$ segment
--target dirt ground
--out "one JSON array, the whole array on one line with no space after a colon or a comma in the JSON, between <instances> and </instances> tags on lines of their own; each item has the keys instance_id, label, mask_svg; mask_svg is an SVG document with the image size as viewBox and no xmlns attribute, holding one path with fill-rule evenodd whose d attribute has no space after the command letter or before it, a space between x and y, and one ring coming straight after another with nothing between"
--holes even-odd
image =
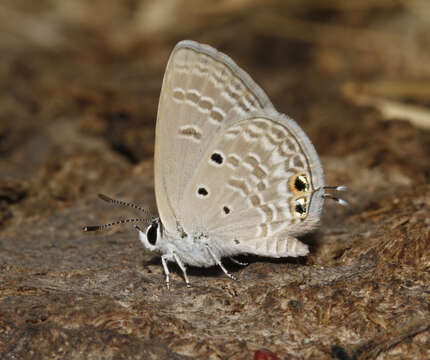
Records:
<instances>
[{"instance_id":1,"label":"dirt ground","mask_svg":"<svg viewBox=\"0 0 430 360\"><path fill-rule=\"evenodd\" d=\"M204 1L200 0L137 1L91 0L19 2L0 2L0 359L253 359L257 349L268 348L280 359L430 359L430 3L426 0L301 1L259 0ZM278 260L245 256L246 268L225 262L240 281L232 281L215 268L190 270L191 289L186 288L179 269L172 266L172 289L166 290L160 257L143 249L131 225L91 234L81 232L82 225L108 222L133 215L132 211L111 206L97 199L98 192L133 202L157 212L153 190L153 147L157 105L165 64L176 41L190 38L225 51L263 87L278 110L297 120L312 141L322 160L327 184L349 186L344 198L351 204L345 208L327 200L320 230L302 239L311 246L311 254L304 258Z\"/></svg>"}]
</instances>

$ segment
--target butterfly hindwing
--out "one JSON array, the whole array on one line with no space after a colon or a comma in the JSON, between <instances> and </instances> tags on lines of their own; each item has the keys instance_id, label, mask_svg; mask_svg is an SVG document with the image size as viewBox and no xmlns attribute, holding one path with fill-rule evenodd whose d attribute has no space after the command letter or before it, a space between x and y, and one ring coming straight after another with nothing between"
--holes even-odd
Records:
<instances>
[{"instance_id":1,"label":"butterfly hindwing","mask_svg":"<svg viewBox=\"0 0 430 360\"><path fill-rule=\"evenodd\" d=\"M283 115L274 112L258 115L251 115L235 122L218 133L207 148L196 168L191 180L185 189L181 222L186 232L198 232L207 233L209 237L221 242L223 246L235 248L238 253L245 252L271 256L292 256L303 255L308 249L294 237L313 229L318 223L323 203L322 196L313 196L324 184L321 164L313 146L305 134L295 122Z\"/></svg>"}]
</instances>

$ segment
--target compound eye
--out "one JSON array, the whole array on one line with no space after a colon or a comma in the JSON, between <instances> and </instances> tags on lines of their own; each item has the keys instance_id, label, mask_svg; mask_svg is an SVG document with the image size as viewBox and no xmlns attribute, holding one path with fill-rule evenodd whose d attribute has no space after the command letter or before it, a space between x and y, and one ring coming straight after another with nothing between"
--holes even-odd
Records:
<instances>
[{"instance_id":1,"label":"compound eye","mask_svg":"<svg viewBox=\"0 0 430 360\"><path fill-rule=\"evenodd\" d=\"M154 246L156 244L157 238L158 223L155 222L151 224L148 229L146 235L149 243Z\"/></svg>"}]
</instances>

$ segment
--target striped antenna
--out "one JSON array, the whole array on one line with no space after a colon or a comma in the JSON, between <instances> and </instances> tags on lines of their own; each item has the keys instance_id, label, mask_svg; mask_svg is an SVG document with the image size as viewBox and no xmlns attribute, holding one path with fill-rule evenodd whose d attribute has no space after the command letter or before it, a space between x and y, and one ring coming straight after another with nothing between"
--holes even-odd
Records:
<instances>
[{"instance_id":1,"label":"striped antenna","mask_svg":"<svg viewBox=\"0 0 430 360\"><path fill-rule=\"evenodd\" d=\"M140 222L144 222L148 223L152 221L147 219L141 218L136 218L132 219L124 219L114 222L101 225L86 226L81 229L85 232L86 232L103 230L114 226L123 224L128 223Z\"/></svg>"},{"instance_id":2,"label":"striped antenna","mask_svg":"<svg viewBox=\"0 0 430 360\"><path fill-rule=\"evenodd\" d=\"M158 218L152 214L147 210L135 204L119 200L113 199L103 194L98 194L99 198L106 202L121 206L128 207L138 210L144 213L148 216L153 219L154 219Z\"/></svg>"},{"instance_id":3,"label":"striped antenna","mask_svg":"<svg viewBox=\"0 0 430 360\"><path fill-rule=\"evenodd\" d=\"M107 229L114 226L128 223L143 222L148 224L159 218L156 217L147 210L135 204L119 200L113 199L103 194L98 194L99 198L106 202L121 206L130 207L134 209L138 210L144 213L148 217L144 218L123 219L115 222L99 225L86 226L81 229L85 232L96 231Z\"/></svg>"}]
</instances>

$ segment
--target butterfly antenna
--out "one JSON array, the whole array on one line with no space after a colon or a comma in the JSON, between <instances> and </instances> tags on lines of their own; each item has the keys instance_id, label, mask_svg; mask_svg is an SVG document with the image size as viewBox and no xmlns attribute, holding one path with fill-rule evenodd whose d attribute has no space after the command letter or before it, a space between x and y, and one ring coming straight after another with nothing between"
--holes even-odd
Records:
<instances>
[{"instance_id":1,"label":"butterfly antenna","mask_svg":"<svg viewBox=\"0 0 430 360\"><path fill-rule=\"evenodd\" d=\"M113 199L103 194L98 194L99 198L106 202L121 206L128 207L138 210L142 212L152 219L156 219L157 217L155 216L147 210L135 204L119 200Z\"/></svg>"},{"instance_id":2,"label":"butterfly antenna","mask_svg":"<svg viewBox=\"0 0 430 360\"><path fill-rule=\"evenodd\" d=\"M152 221L144 218L136 218L132 219L124 219L114 222L101 225L86 226L81 229L85 232L86 232L103 230L114 226L129 223L140 222L144 222L148 223Z\"/></svg>"}]
</instances>

